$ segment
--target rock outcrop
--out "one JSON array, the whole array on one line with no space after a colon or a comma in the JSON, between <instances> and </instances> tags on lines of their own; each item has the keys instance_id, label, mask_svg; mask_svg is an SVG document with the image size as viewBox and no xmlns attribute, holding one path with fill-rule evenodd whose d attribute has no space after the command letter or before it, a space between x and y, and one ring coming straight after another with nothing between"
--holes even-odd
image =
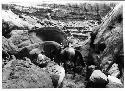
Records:
<instances>
[{"instance_id":1,"label":"rock outcrop","mask_svg":"<svg viewBox=\"0 0 125 91\"><path fill-rule=\"evenodd\" d=\"M120 73L124 74L123 72L124 66L123 68L124 64L124 59L123 42L123 6L120 4L118 5L108 14L107 15L102 23L97 27L95 29L92 33L96 35L95 41L94 39L94 44L98 46L102 44L106 45L104 49L103 50L100 55L101 62L101 66L103 70L109 71L109 70L112 66L111 64L107 69L107 70L105 69L107 65L106 62L107 62L111 61L113 65L113 62L119 65L118 66L118 67L120 71ZM101 49L99 50L101 51ZM106 59L107 58L109 59Z\"/></svg>"},{"instance_id":2,"label":"rock outcrop","mask_svg":"<svg viewBox=\"0 0 125 91\"><path fill-rule=\"evenodd\" d=\"M4 67L2 70L3 74L2 75L2 84L3 82L2 87L5 88L52 88L53 86L52 80L51 79L49 73L48 73L43 69L41 69L30 62L30 60L24 60L12 59L14 60L9 61Z\"/></svg>"}]
</instances>

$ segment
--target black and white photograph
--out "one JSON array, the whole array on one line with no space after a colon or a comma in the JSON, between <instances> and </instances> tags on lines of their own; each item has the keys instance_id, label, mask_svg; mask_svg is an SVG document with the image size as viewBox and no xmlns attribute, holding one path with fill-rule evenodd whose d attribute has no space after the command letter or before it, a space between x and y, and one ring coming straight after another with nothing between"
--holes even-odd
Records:
<instances>
[{"instance_id":1,"label":"black and white photograph","mask_svg":"<svg viewBox=\"0 0 125 91\"><path fill-rule=\"evenodd\" d=\"M124 1L118 0L111 1L109 0L87 0L30 0L9 0L2 0L1 5L1 25L2 37L1 52L2 50L1 61L2 89L13 89L36 88L124 88L124 61L123 22Z\"/></svg>"}]
</instances>

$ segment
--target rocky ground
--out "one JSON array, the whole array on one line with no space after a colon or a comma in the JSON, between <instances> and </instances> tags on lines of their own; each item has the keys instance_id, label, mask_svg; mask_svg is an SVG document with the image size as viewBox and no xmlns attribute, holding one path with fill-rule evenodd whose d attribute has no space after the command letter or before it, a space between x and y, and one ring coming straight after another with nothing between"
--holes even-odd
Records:
<instances>
[{"instance_id":1,"label":"rocky ground","mask_svg":"<svg viewBox=\"0 0 125 91\"><path fill-rule=\"evenodd\" d=\"M45 18L46 15L45 11L42 16L41 19L38 11L41 10L42 13L42 9L33 8L34 10L32 11L28 8L20 7L22 6L15 5L11 4L13 5L3 5L2 8L2 62L2 87L5 88L53 88L53 83L49 73L43 68L38 67L38 65L33 63L35 60L30 59L33 52L33 49L38 48L39 44L43 42L45 40L41 40L41 37L39 37L40 32L39 28L43 29L47 27L51 28L51 31L46 30L48 35L43 38L47 39L51 39L49 34L55 35L52 39L60 42L64 45L67 45L67 39L70 45L81 53L84 61L87 62L89 59L89 55L92 54L90 50L91 50L91 39L92 35L90 33L96 34L97 36L95 39L93 44L101 44L102 42L106 44L106 48L102 53L98 54L100 56L101 60L101 65L103 65L102 70L106 69L107 62L115 60L114 59L114 54L116 57L115 53L122 53L120 54L124 56L123 51L123 29L122 20L118 20L119 18L123 19L121 15L122 11L118 9L114 10L113 15L108 17L110 19L106 19L99 25L97 20L64 20L57 20ZM66 75L63 82L63 88L85 88L86 86L87 81L85 80L86 75L86 67L83 67L81 73L76 73L76 77L73 77L73 72L72 70L68 73ZM114 68L110 69L109 74L116 75L113 73L119 73L118 67L112 67ZM112 87L123 87L114 85L111 84ZM36 16L32 14L36 13ZM122 76L122 82L124 76ZM51 27L55 28L53 29L53 31ZM43 9L43 11L45 10L47 9ZM109 49L112 48L111 50Z\"/></svg>"}]
</instances>

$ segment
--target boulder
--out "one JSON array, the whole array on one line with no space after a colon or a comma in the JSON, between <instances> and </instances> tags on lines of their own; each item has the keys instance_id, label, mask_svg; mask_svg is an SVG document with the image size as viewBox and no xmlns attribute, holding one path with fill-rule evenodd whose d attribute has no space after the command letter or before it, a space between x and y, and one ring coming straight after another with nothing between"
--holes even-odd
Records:
<instances>
[{"instance_id":1,"label":"boulder","mask_svg":"<svg viewBox=\"0 0 125 91\"><path fill-rule=\"evenodd\" d=\"M120 80L121 79L119 79L114 76L112 76L108 75L108 79L109 83L111 83L122 84Z\"/></svg>"},{"instance_id":2,"label":"boulder","mask_svg":"<svg viewBox=\"0 0 125 91\"><path fill-rule=\"evenodd\" d=\"M120 73L118 66L118 64L114 63L111 68L110 67L109 73L111 76L118 77Z\"/></svg>"},{"instance_id":3,"label":"boulder","mask_svg":"<svg viewBox=\"0 0 125 91\"><path fill-rule=\"evenodd\" d=\"M3 36L2 37L2 49L3 51L11 53L11 54L16 53L20 50L19 49L16 45L13 44L15 43L11 42L13 41L6 38Z\"/></svg>"},{"instance_id":4,"label":"boulder","mask_svg":"<svg viewBox=\"0 0 125 91\"><path fill-rule=\"evenodd\" d=\"M90 77L90 80L94 82L98 82L99 80L99 82L103 81L107 81L107 76L99 70L94 70Z\"/></svg>"},{"instance_id":5,"label":"boulder","mask_svg":"<svg viewBox=\"0 0 125 91\"><path fill-rule=\"evenodd\" d=\"M15 35L19 35L23 34L28 33L28 30L12 30L10 34L11 36Z\"/></svg>"},{"instance_id":6,"label":"boulder","mask_svg":"<svg viewBox=\"0 0 125 91\"><path fill-rule=\"evenodd\" d=\"M97 88L101 88L99 87L104 88L106 86L107 82L107 76L99 70L94 70L89 79L90 81L91 87Z\"/></svg>"},{"instance_id":7,"label":"boulder","mask_svg":"<svg viewBox=\"0 0 125 91\"><path fill-rule=\"evenodd\" d=\"M4 66L4 68L2 70L3 74L2 75L2 86L4 89L7 88L52 88L53 86L52 80L51 79L49 73L44 70L39 68L40 67L37 67L29 61L27 60L18 60L14 59L10 61Z\"/></svg>"},{"instance_id":8,"label":"boulder","mask_svg":"<svg viewBox=\"0 0 125 91\"><path fill-rule=\"evenodd\" d=\"M24 32L20 34L13 34L13 36L12 36L8 39L12 41L14 45L18 46L20 44L25 41L30 40L28 35L29 34ZM32 42L28 43L31 44L31 43Z\"/></svg>"},{"instance_id":9,"label":"boulder","mask_svg":"<svg viewBox=\"0 0 125 91\"><path fill-rule=\"evenodd\" d=\"M124 86L121 81L121 80L113 76L108 75L108 79L109 83L105 86L108 88L123 88Z\"/></svg>"}]
</instances>

